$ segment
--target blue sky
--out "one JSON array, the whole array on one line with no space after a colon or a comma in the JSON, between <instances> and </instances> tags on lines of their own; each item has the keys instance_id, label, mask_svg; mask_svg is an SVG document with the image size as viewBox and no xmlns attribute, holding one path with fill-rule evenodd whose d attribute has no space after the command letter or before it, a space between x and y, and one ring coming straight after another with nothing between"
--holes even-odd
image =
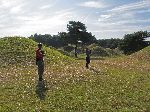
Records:
<instances>
[{"instance_id":1,"label":"blue sky","mask_svg":"<svg viewBox=\"0 0 150 112\"><path fill-rule=\"evenodd\" d=\"M36 33L41 34L49 34L53 35L63 31L67 31L67 28L66 28L68 21L80 21L84 23L87 27L88 32L92 32L92 33L97 39L112 38L123 38L124 34L129 33L135 32L141 30L145 30L150 31L150 0L0 0L0 37L7 36L12 36L16 35L21 36L29 36Z\"/></svg>"}]
</instances>

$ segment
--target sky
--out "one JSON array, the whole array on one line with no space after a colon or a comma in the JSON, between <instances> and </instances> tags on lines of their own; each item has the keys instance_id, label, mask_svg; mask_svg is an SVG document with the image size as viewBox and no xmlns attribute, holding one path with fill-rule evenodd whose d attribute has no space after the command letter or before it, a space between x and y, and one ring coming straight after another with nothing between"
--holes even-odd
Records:
<instances>
[{"instance_id":1,"label":"sky","mask_svg":"<svg viewBox=\"0 0 150 112\"><path fill-rule=\"evenodd\" d=\"M85 24L87 31L92 33L98 39L119 38L123 38L124 34L131 33L138 31L146 31L144 30L150 31L150 0L0 0L0 37L9 36L22 36L27 37L36 33L39 34L47 34L56 35L60 32L67 32L67 24L71 21L79 21Z\"/></svg>"}]
</instances>

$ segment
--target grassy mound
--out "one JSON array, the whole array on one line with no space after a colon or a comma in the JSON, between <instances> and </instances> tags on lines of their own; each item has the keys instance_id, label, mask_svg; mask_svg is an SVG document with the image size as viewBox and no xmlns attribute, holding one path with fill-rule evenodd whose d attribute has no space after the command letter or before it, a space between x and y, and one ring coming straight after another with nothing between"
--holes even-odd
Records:
<instances>
[{"instance_id":1,"label":"grassy mound","mask_svg":"<svg viewBox=\"0 0 150 112\"><path fill-rule=\"evenodd\" d=\"M26 63L31 62L35 62L35 51L37 48L37 43L30 39L21 37L4 37L6 38L1 38L0 41L0 61L1 65L6 64ZM57 51L56 50L45 47L44 48L45 53L46 51L46 55L45 59L46 58L48 62L59 62L65 60L71 60L71 58L67 58L69 57L63 55Z\"/></svg>"},{"instance_id":2,"label":"grassy mound","mask_svg":"<svg viewBox=\"0 0 150 112\"><path fill-rule=\"evenodd\" d=\"M135 59L140 61L149 62L150 60L150 46L148 47L147 47L129 56L131 57L128 58L131 58L135 60Z\"/></svg>"},{"instance_id":3,"label":"grassy mound","mask_svg":"<svg viewBox=\"0 0 150 112\"><path fill-rule=\"evenodd\" d=\"M105 72L106 76L103 80L105 80L105 85L101 87L103 88L105 86L105 88L103 90L105 91L105 95L110 95L110 101L109 98L107 96L103 97L102 98L102 99L107 97L109 99L107 100L106 101L107 103L110 107L109 112L112 108L113 111L120 111L120 112L125 111L130 112L130 111L134 112L139 111L149 111L150 109L150 93L149 95L150 89L150 78L149 74L150 68L150 47L147 47L138 52L135 53L129 56L124 56L119 58L115 58L111 59L109 58L106 60L99 60L93 61L93 64L94 68L99 70ZM102 75L99 79L96 75L96 77L98 80L98 81L102 80ZM111 78L109 79L107 81L107 78ZM104 83L99 83L102 84Z\"/></svg>"},{"instance_id":4,"label":"grassy mound","mask_svg":"<svg viewBox=\"0 0 150 112\"><path fill-rule=\"evenodd\" d=\"M150 78L149 74L150 68L150 64L147 62L146 64L142 62L147 60L150 58L144 58L142 60L136 60L141 56L149 55L149 47L128 57L114 58L112 59L108 58L105 60L92 60L90 68L87 70L84 66L85 60L81 60L75 61L71 59L52 49L44 47L47 55L46 58L45 63L44 82L37 82L37 70L36 66L31 62L34 61L34 55L37 43L28 39L24 38L4 38L1 40L0 38L1 52L1 61L9 62L9 57L13 60L17 60L12 64L13 66L0 67L0 112L65 112L83 112L87 111L94 112L102 112L100 111L109 112L149 112L150 108ZM17 65L23 63L19 59L22 55L22 60L27 60L28 65L21 66ZM8 55L7 54L8 51L15 51L13 52ZM10 45L11 47L5 46L3 45ZM17 55L19 58L15 59ZM18 41L18 46L16 44ZM22 47L18 47L19 45Z\"/></svg>"},{"instance_id":5,"label":"grassy mound","mask_svg":"<svg viewBox=\"0 0 150 112\"><path fill-rule=\"evenodd\" d=\"M104 48L97 45L97 44L93 44L89 46L88 46L92 51L92 56L96 56L97 58L97 56L106 57L110 57L117 56L121 55L121 52L117 49Z\"/></svg>"},{"instance_id":6,"label":"grassy mound","mask_svg":"<svg viewBox=\"0 0 150 112\"><path fill-rule=\"evenodd\" d=\"M59 95L56 95L60 93L59 88L67 87L70 88L72 83L78 82L85 78L86 74L86 70L84 66L73 59L70 58L51 48L45 47L44 48L46 55L44 62L45 62L44 80L42 83L38 81L37 68L35 64L35 51L37 47L37 43L29 39L20 37L6 37L0 39L0 74L0 112L10 112L14 111L18 112L23 111L39 111L41 112L45 110L46 111L54 111L59 110L59 106L56 106L60 103L57 99L61 99ZM66 100L68 102L63 102L65 103L69 102ZM65 92L64 95L66 95Z\"/></svg>"}]
</instances>

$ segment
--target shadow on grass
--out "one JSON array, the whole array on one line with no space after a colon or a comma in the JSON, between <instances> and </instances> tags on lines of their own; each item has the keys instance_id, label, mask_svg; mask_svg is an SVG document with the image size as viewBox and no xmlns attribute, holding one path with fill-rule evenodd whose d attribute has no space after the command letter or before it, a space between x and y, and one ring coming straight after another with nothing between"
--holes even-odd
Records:
<instances>
[{"instance_id":1,"label":"shadow on grass","mask_svg":"<svg viewBox=\"0 0 150 112\"><path fill-rule=\"evenodd\" d=\"M97 74L97 75L101 75L103 73L101 71L94 69L96 68L90 67L89 66L89 70Z\"/></svg>"},{"instance_id":2,"label":"shadow on grass","mask_svg":"<svg viewBox=\"0 0 150 112\"><path fill-rule=\"evenodd\" d=\"M36 93L39 99L41 100L45 100L47 89L48 91L47 84L46 80L42 80L44 81L38 81L37 85L36 86Z\"/></svg>"},{"instance_id":3,"label":"shadow on grass","mask_svg":"<svg viewBox=\"0 0 150 112\"><path fill-rule=\"evenodd\" d=\"M97 58L93 57L92 56L91 60L105 60L105 58L101 57L95 57ZM77 60L85 60L85 58L74 58Z\"/></svg>"}]
</instances>

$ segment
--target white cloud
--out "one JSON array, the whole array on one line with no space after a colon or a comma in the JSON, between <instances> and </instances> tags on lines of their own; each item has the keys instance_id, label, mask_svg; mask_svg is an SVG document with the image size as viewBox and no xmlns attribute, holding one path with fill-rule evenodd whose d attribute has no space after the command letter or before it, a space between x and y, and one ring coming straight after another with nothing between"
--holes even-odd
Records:
<instances>
[{"instance_id":1,"label":"white cloud","mask_svg":"<svg viewBox=\"0 0 150 112\"><path fill-rule=\"evenodd\" d=\"M149 8L150 6L150 2L149 0L145 0L143 1L137 2L124 5L116 7L115 7L110 10L105 11L103 15L102 13L98 19L99 22L106 22L106 23L108 22L109 24L114 23L119 24L117 23L122 24L120 23L124 24L122 23L126 24L124 23L130 23L134 21L134 23L137 23L141 20L137 20L139 19L134 16L138 13L142 13L149 12L149 9L142 10L138 10L144 8Z\"/></svg>"},{"instance_id":2,"label":"white cloud","mask_svg":"<svg viewBox=\"0 0 150 112\"><path fill-rule=\"evenodd\" d=\"M124 35L130 33L131 33L142 30L142 31L147 30L147 31L149 30L150 32L150 26L125 26L127 25L123 26L111 26L113 25L107 26L106 24L106 27L102 27L102 26L100 27L99 25L96 29L92 29L88 30L93 33L92 34L96 35L96 36L98 39L103 38L123 38Z\"/></svg>"},{"instance_id":3,"label":"white cloud","mask_svg":"<svg viewBox=\"0 0 150 112\"><path fill-rule=\"evenodd\" d=\"M49 1L50 3L49 4L45 4L41 6L40 5L40 9L45 10L43 9L48 9L55 6L57 4L58 0L53 0Z\"/></svg>"},{"instance_id":4,"label":"white cloud","mask_svg":"<svg viewBox=\"0 0 150 112\"><path fill-rule=\"evenodd\" d=\"M62 31L66 31L66 27L68 20L70 20L73 14L74 13L70 10L72 9L65 9L60 12L64 12L62 13L58 12L53 15L52 15L37 13L30 16L26 15L21 15L17 16L14 18L17 23L12 22L10 27L10 23L4 27L0 22L0 27L3 27L3 28L4 29L0 31L0 34L3 35L3 32L2 32L5 28L5 30L8 30L4 32L8 35L19 35L30 36L31 34L38 33L44 34L46 33L53 34L57 34L57 33Z\"/></svg>"},{"instance_id":5,"label":"white cloud","mask_svg":"<svg viewBox=\"0 0 150 112\"><path fill-rule=\"evenodd\" d=\"M53 6L51 5L44 5L39 8L41 9L47 9Z\"/></svg>"},{"instance_id":6,"label":"white cloud","mask_svg":"<svg viewBox=\"0 0 150 112\"><path fill-rule=\"evenodd\" d=\"M110 18L112 16L110 15L101 15L102 18Z\"/></svg>"},{"instance_id":7,"label":"white cloud","mask_svg":"<svg viewBox=\"0 0 150 112\"><path fill-rule=\"evenodd\" d=\"M88 1L86 2L80 3L79 6L87 7L92 8L103 8L107 6L103 3L98 1Z\"/></svg>"},{"instance_id":8,"label":"white cloud","mask_svg":"<svg viewBox=\"0 0 150 112\"><path fill-rule=\"evenodd\" d=\"M149 12L149 8L147 11L146 9L144 10L140 10L138 9L148 8L150 7L150 0L144 0L142 1L133 3L127 4L121 6L115 7L110 10L105 11L106 14L102 14L99 18L98 21L104 21L109 19L111 20L113 18L120 18L120 20L123 19L133 19L135 14L138 13L142 13Z\"/></svg>"},{"instance_id":9,"label":"white cloud","mask_svg":"<svg viewBox=\"0 0 150 112\"><path fill-rule=\"evenodd\" d=\"M145 1L135 2L137 3L132 3L124 5L117 7L114 8L108 11L112 12L123 12L132 10L139 9L143 8L150 7L150 0L143 0Z\"/></svg>"},{"instance_id":10,"label":"white cloud","mask_svg":"<svg viewBox=\"0 0 150 112\"><path fill-rule=\"evenodd\" d=\"M0 0L0 5L1 3L0 8L4 8L2 9L7 8L5 9L9 8L23 4L24 4L25 0Z\"/></svg>"},{"instance_id":11,"label":"white cloud","mask_svg":"<svg viewBox=\"0 0 150 112\"><path fill-rule=\"evenodd\" d=\"M106 15L100 15L100 19L99 17L98 21L105 21L111 17L113 15L109 14L104 14Z\"/></svg>"},{"instance_id":12,"label":"white cloud","mask_svg":"<svg viewBox=\"0 0 150 112\"><path fill-rule=\"evenodd\" d=\"M20 5L18 6L13 7L10 9L10 13L15 13L13 14L18 13L22 11L21 7L23 6Z\"/></svg>"},{"instance_id":13,"label":"white cloud","mask_svg":"<svg viewBox=\"0 0 150 112\"><path fill-rule=\"evenodd\" d=\"M1 18L0 25L0 29L1 27L0 34L2 36L17 35L28 36L35 33L46 33L55 34L59 31L65 31L66 25L68 20L72 15L72 11L69 9L65 9L59 13L52 12L51 10L40 10L50 8L55 5L57 0L54 1L53 4L50 4L49 2L46 3L50 5L43 5L47 2L35 2L34 0L27 1L21 0L13 0L13 2L12 2L8 0L0 0L0 4L2 4L0 7L0 20ZM33 3L35 6L37 7L33 7Z\"/></svg>"},{"instance_id":14,"label":"white cloud","mask_svg":"<svg viewBox=\"0 0 150 112\"><path fill-rule=\"evenodd\" d=\"M1 0L0 3L0 5L1 3L0 8L7 8L11 6L13 2L11 0L9 3L9 0Z\"/></svg>"},{"instance_id":15,"label":"white cloud","mask_svg":"<svg viewBox=\"0 0 150 112\"><path fill-rule=\"evenodd\" d=\"M142 20L138 19L136 20L134 19L130 20L125 20L116 22L115 24L121 25L128 24L134 24L139 23L137 24L144 23L150 23L150 19L140 19Z\"/></svg>"},{"instance_id":16,"label":"white cloud","mask_svg":"<svg viewBox=\"0 0 150 112\"><path fill-rule=\"evenodd\" d=\"M37 33L45 34L46 33L53 34L57 34L57 32L66 31L66 26L68 23L68 21L80 21L84 23L87 27L87 30L90 31L98 37L99 35L103 35L104 37L109 38L109 34L110 36L121 35L130 32L140 30L150 30L150 27L145 23L150 23L150 20L148 15L144 17L138 18L137 15L141 15L146 12L146 14L150 11L149 7L150 5L150 0L144 0L140 2L132 3L120 6L115 7L110 10L111 9L105 9L105 11L101 11L104 10L99 8L106 8L109 6L105 3L99 0L89 0L86 2L79 1L77 2L73 0L75 4L70 4L68 3L73 3L66 0L62 2L62 0L37 0L23 0L0 0L0 32L0 36L12 35L16 35L29 36L32 34ZM84 7L94 8L93 9L89 11L90 10L86 8L82 9ZM80 8L77 6L81 6ZM85 1L87 0L82 0ZM137 25L135 24L138 23Z\"/></svg>"},{"instance_id":17,"label":"white cloud","mask_svg":"<svg viewBox=\"0 0 150 112\"><path fill-rule=\"evenodd\" d=\"M107 10L97 14L101 14L98 19L98 21L89 25L90 26L90 30L93 34L97 35L98 39L99 38L102 37L102 38L119 37L119 38L124 36L124 34L130 33L142 30L145 30L150 31L150 27L149 24L150 22L149 15L145 16L144 14L143 18L141 15L149 12L150 8L149 9L150 3L150 1L149 0L145 1L133 3L128 4L112 8L111 10ZM101 36L99 37L98 36L99 34Z\"/></svg>"},{"instance_id":18,"label":"white cloud","mask_svg":"<svg viewBox=\"0 0 150 112\"><path fill-rule=\"evenodd\" d=\"M139 27L135 26L124 26L120 27L120 26L115 27L111 27L111 25L108 29L108 27L103 27L98 30L90 30L93 32L97 32L95 33L100 32L117 32L115 33L120 32L133 32L141 30L148 30L149 29L150 31L150 27L148 26L137 26Z\"/></svg>"},{"instance_id":19,"label":"white cloud","mask_svg":"<svg viewBox=\"0 0 150 112\"><path fill-rule=\"evenodd\" d=\"M74 9L72 8L68 8L70 9L64 9L56 11L55 14L59 15L60 14L73 13Z\"/></svg>"}]
</instances>

